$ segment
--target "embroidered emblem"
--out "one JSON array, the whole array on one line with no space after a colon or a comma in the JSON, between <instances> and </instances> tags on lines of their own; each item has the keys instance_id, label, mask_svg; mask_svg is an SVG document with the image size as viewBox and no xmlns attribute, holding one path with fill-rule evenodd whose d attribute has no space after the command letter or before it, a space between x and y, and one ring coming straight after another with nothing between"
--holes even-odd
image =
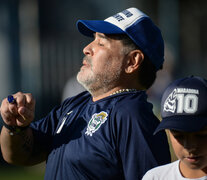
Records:
<instances>
[{"instance_id":1,"label":"embroidered emblem","mask_svg":"<svg viewBox=\"0 0 207 180\"><path fill-rule=\"evenodd\" d=\"M70 111L70 113L69 111L65 117L64 115L64 119L63 117L61 124L56 132L56 134L59 134L61 131L63 127L63 125L64 125L67 118L67 116L68 116L74 111Z\"/></svg>"},{"instance_id":2,"label":"embroidered emblem","mask_svg":"<svg viewBox=\"0 0 207 180\"><path fill-rule=\"evenodd\" d=\"M92 115L92 117L89 122L85 134L88 135L92 136L94 132L96 132L100 127L107 119L108 114L106 112L102 111L100 113L96 113Z\"/></svg>"}]
</instances>

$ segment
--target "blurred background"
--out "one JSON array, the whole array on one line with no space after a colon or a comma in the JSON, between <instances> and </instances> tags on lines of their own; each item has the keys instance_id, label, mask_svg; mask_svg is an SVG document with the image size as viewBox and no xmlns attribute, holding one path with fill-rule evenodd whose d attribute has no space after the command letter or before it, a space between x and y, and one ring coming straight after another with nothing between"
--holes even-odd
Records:
<instances>
[{"instance_id":1,"label":"blurred background","mask_svg":"<svg viewBox=\"0 0 207 180\"><path fill-rule=\"evenodd\" d=\"M161 94L166 86L173 80L177 78L189 75L197 75L207 78L207 51L206 47L207 41L207 10L207 0L201 0L106 0L102 1L86 0L0 0L0 100L17 91L31 92L36 99L36 119L39 119L48 113L54 105L61 103L66 97L74 95L84 89L76 82L76 76L82 62L83 55L82 50L86 44L92 40L80 34L76 28L76 21L79 19L104 19L120 11L133 6L138 8L150 16L154 23L160 27L165 41L165 62L163 70L158 72L158 77L152 88L148 91L149 99L154 105L154 111L159 117L159 106ZM9 165L0 157L0 179L9 180L16 179L43 179L45 163L32 167L17 167Z\"/></svg>"}]
</instances>

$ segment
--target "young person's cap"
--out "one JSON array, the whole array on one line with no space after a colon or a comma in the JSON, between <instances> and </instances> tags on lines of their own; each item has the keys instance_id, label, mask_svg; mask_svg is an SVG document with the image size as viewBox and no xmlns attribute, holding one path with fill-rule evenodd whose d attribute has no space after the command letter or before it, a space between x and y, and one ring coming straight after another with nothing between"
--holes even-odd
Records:
<instances>
[{"instance_id":1,"label":"young person's cap","mask_svg":"<svg viewBox=\"0 0 207 180\"><path fill-rule=\"evenodd\" d=\"M164 60L164 42L161 33L159 29L152 21L148 16L136 8L132 7L116 14L104 20L77 20L77 26L78 30L85 36L93 37L95 32L107 34L125 34L129 36L133 41L142 51L150 60L158 71L162 67Z\"/></svg>"},{"instance_id":2,"label":"young person's cap","mask_svg":"<svg viewBox=\"0 0 207 180\"><path fill-rule=\"evenodd\" d=\"M207 80L203 78L196 76L190 76L183 78L179 79L170 84L166 89L163 94L161 102L161 111L162 121L158 126L154 133L155 134L160 131L166 129L182 131L187 132L193 132L198 131L207 126Z\"/></svg>"}]
</instances>

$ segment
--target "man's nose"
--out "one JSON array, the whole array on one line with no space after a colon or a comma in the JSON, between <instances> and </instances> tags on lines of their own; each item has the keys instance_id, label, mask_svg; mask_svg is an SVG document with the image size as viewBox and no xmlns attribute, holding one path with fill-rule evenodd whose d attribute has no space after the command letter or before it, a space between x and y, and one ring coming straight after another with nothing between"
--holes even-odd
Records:
<instances>
[{"instance_id":1,"label":"man's nose","mask_svg":"<svg viewBox=\"0 0 207 180\"><path fill-rule=\"evenodd\" d=\"M84 47L83 52L85 55L92 55L93 53L92 46L92 42L90 43L86 46Z\"/></svg>"}]
</instances>

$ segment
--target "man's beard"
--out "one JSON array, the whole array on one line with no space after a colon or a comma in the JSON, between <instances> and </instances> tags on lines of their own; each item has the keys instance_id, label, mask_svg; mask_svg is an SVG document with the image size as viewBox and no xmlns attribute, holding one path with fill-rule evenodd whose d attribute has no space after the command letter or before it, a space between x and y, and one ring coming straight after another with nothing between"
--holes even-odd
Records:
<instances>
[{"instance_id":1,"label":"man's beard","mask_svg":"<svg viewBox=\"0 0 207 180\"><path fill-rule=\"evenodd\" d=\"M80 84L88 91L92 94L97 91L102 90L104 91L102 92L106 92L117 85L117 83L120 79L120 78L122 71L121 64L119 68L117 66L115 70L111 68L111 64L107 64L106 68L104 68L101 72L97 73L94 73L93 68L91 63L87 59L87 62L89 62L91 71L89 72L88 68L87 70L87 74L84 74L85 69L79 71L77 75L77 79Z\"/></svg>"}]
</instances>

